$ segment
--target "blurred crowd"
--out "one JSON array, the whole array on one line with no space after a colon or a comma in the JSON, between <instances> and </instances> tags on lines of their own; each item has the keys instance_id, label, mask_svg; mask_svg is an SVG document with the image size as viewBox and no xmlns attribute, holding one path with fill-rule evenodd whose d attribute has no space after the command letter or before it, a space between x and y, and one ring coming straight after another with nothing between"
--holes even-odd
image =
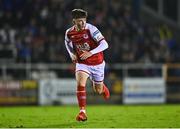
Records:
<instances>
[{"instance_id":1,"label":"blurred crowd","mask_svg":"<svg viewBox=\"0 0 180 129\"><path fill-rule=\"evenodd\" d=\"M105 59L110 63L133 63L131 62L140 63L148 63L177 62L179 58L180 54L178 50L179 46L174 36L174 32L167 25L159 23L155 24L147 23L143 22L143 18L138 17L135 13L130 2L129 3L125 0L98 0L95 2L91 0L0 0L0 44L1 48L11 45L17 50L16 62L27 62L40 63L66 63L71 61L64 45L64 38L65 30L71 26L72 26L71 17L71 10L75 8L81 8L88 11L88 22L96 26L102 32L109 44L109 49L105 53Z\"/></svg>"}]
</instances>

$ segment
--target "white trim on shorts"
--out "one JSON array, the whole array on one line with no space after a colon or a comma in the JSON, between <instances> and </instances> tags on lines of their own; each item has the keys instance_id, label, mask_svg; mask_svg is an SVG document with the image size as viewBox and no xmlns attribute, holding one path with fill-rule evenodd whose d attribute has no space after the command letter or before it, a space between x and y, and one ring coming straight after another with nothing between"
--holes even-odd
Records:
<instances>
[{"instance_id":1,"label":"white trim on shorts","mask_svg":"<svg viewBox=\"0 0 180 129\"><path fill-rule=\"evenodd\" d=\"M104 82L104 80L100 81L91 80L95 83L98 84L99 84L103 82Z\"/></svg>"}]
</instances>

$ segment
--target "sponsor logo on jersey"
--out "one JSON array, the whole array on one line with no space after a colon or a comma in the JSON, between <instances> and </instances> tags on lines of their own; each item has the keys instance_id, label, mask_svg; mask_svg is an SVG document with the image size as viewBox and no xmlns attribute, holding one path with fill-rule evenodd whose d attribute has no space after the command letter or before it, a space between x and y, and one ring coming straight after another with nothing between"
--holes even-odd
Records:
<instances>
[{"instance_id":1,"label":"sponsor logo on jersey","mask_svg":"<svg viewBox=\"0 0 180 129\"><path fill-rule=\"evenodd\" d=\"M85 42L86 43L76 45L76 49L77 48L81 51L85 51L83 50L88 51L90 50L90 48L89 44Z\"/></svg>"}]
</instances>

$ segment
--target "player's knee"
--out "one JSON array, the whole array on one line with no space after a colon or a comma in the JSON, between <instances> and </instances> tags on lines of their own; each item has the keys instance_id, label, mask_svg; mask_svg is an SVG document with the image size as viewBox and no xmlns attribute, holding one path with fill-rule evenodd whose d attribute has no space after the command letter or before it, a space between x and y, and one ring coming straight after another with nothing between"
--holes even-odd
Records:
<instances>
[{"instance_id":1,"label":"player's knee","mask_svg":"<svg viewBox=\"0 0 180 129\"><path fill-rule=\"evenodd\" d=\"M83 80L79 80L78 82L77 80L77 86L85 86L86 84L87 83Z\"/></svg>"}]
</instances>

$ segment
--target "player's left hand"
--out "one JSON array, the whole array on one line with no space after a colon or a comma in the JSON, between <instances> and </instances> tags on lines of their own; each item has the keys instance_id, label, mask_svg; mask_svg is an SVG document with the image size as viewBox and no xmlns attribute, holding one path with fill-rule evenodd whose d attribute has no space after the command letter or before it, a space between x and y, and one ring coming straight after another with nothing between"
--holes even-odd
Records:
<instances>
[{"instance_id":1,"label":"player's left hand","mask_svg":"<svg viewBox=\"0 0 180 129\"><path fill-rule=\"evenodd\" d=\"M92 57L92 53L88 51L83 51L83 53L80 57L81 60L84 60L90 57L91 55Z\"/></svg>"}]
</instances>

